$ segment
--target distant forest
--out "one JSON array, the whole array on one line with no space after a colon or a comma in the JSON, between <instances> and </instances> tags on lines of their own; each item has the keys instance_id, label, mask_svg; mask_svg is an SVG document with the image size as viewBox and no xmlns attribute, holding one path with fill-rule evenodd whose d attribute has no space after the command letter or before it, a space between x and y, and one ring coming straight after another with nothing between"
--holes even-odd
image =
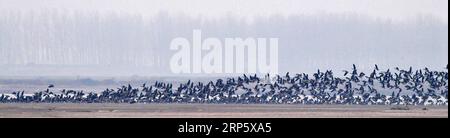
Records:
<instances>
[{"instance_id":1,"label":"distant forest","mask_svg":"<svg viewBox=\"0 0 450 138\"><path fill-rule=\"evenodd\" d=\"M147 72L158 71L162 74L170 74L169 65L170 56L176 51L169 51L169 42L176 37L192 38L192 29L202 29L204 37L216 37L220 38L235 37L277 37L280 41L280 72L308 72L319 68L326 69L340 69L347 68L352 64L357 64L363 69L371 69L375 63L387 67L398 66L402 67L413 66L417 68L428 67L438 69L444 69L448 62L448 23L436 19L431 16L417 16L417 18L402 22L395 22L384 19L379 19L357 14L327 14L255 17L251 21L231 15L219 18L209 19L179 15L172 15L162 12L152 17L144 17L138 14L118 13L101 14L97 13L66 12L47 10L44 11L32 12L0 11L0 66L36 66L43 65L66 66L88 66L125 67L148 68ZM10 72L0 71L0 75L13 73L20 74L20 70L10 70ZM37 70L24 70L38 72Z\"/></svg>"}]
</instances>

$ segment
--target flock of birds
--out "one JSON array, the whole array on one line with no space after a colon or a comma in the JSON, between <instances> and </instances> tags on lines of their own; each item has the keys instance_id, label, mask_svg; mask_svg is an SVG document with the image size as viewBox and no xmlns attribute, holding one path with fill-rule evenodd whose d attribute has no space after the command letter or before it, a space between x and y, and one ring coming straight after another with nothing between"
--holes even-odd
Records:
<instances>
[{"instance_id":1,"label":"flock of birds","mask_svg":"<svg viewBox=\"0 0 450 138\"><path fill-rule=\"evenodd\" d=\"M82 91L64 90L57 92L49 91L55 86L51 84L47 90L30 94L24 94L24 91L0 95L0 103L197 103L220 104L335 104L358 105L448 105L448 72L432 71L427 68L418 70L414 70L411 68L404 70L397 68L394 70L381 71L376 64L372 73L368 74L358 71L354 64L352 71L343 71L343 77L336 77L333 71L329 70L322 72L319 70L310 76L309 74L298 74L292 75L288 73L284 75L258 77L257 75L251 76L244 75L236 78L220 79L206 83L189 81L175 86L171 83L160 82L156 82L152 85L144 84L136 89L130 85L121 87L116 89L107 89L99 93L92 92L86 93Z\"/></svg>"}]
</instances>

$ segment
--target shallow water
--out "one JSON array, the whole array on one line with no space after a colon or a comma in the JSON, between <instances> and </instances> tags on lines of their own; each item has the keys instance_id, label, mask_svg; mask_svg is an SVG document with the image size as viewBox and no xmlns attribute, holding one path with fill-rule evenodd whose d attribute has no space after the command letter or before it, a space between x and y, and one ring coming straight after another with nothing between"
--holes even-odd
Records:
<instances>
[{"instance_id":1,"label":"shallow water","mask_svg":"<svg viewBox=\"0 0 450 138\"><path fill-rule=\"evenodd\" d=\"M248 105L204 104L0 104L0 118L17 118L25 117L48 118L103 118L119 118L123 117L144 118L381 118L448 118L448 106L428 106L430 107L419 106L409 107L409 110L395 110L390 106L333 105ZM427 107L427 111L422 109Z\"/></svg>"}]
</instances>

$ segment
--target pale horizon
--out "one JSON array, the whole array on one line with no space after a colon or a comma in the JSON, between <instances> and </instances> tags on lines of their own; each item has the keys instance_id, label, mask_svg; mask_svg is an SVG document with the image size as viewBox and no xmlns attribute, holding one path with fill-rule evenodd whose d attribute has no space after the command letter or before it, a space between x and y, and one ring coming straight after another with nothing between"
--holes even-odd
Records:
<instances>
[{"instance_id":1,"label":"pale horizon","mask_svg":"<svg viewBox=\"0 0 450 138\"><path fill-rule=\"evenodd\" d=\"M250 37L279 38L279 72L314 72L318 69L325 69L341 70L351 68L351 64L357 64L361 70L370 71L376 63L385 68L401 67L428 68L438 70L444 69L448 63L448 0L298 0L150 0L40 0L0 0L0 68L0 76L31 76L72 75L93 76L174 75L169 68L169 61L175 52L169 49L170 41L177 37L192 38L192 32L196 29L202 30L205 37L215 37L219 39L230 37L246 38ZM246 25L245 18L256 21Z\"/></svg>"},{"instance_id":2,"label":"pale horizon","mask_svg":"<svg viewBox=\"0 0 450 138\"><path fill-rule=\"evenodd\" d=\"M230 0L225 1L221 0L38 0L0 0L0 11L4 10L9 11L38 11L49 10L102 13L119 12L135 14L139 14L145 16L151 16L156 15L161 12L167 12L173 15L181 14L196 17L209 17L216 18L231 14L246 18L252 18L260 16L281 15L287 16L294 15L340 14L354 14L395 21L405 21L413 19L419 16L432 16L448 24L448 0L316 0L312 1L308 0Z\"/></svg>"}]
</instances>

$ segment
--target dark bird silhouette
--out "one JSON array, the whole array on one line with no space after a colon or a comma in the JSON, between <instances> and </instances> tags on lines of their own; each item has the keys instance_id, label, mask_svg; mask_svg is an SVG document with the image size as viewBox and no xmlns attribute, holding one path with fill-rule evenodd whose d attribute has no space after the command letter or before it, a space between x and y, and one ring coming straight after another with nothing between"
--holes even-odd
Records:
<instances>
[{"instance_id":1,"label":"dark bird silhouette","mask_svg":"<svg viewBox=\"0 0 450 138\"><path fill-rule=\"evenodd\" d=\"M344 76L347 76L349 72L350 71L343 70L344 74Z\"/></svg>"},{"instance_id":2,"label":"dark bird silhouette","mask_svg":"<svg viewBox=\"0 0 450 138\"><path fill-rule=\"evenodd\" d=\"M52 84L51 84L47 86L49 87L47 88L54 88L56 86Z\"/></svg>"}]
</instances>

